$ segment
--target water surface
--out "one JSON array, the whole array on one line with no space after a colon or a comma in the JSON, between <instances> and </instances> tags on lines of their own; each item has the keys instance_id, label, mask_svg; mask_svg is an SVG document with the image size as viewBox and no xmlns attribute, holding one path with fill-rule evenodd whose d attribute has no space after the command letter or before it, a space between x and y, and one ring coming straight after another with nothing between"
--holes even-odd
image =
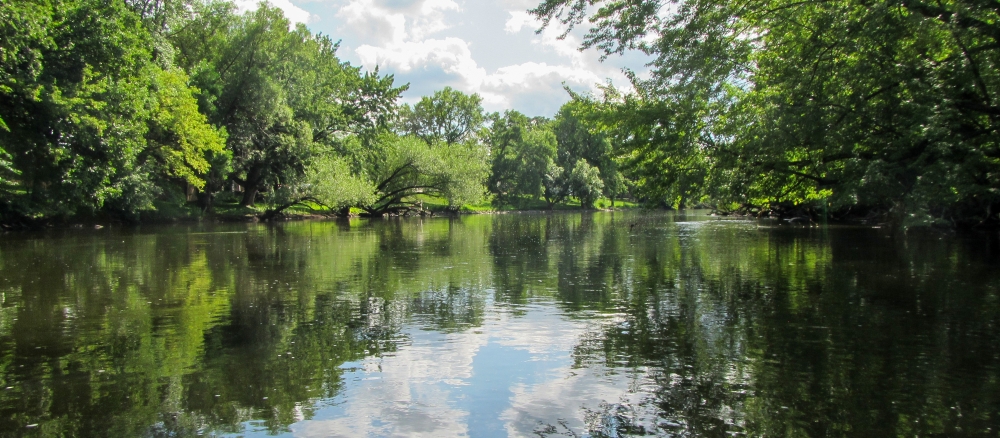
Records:
<instances>
[{"instance_id":1,"label":"water surface","mask_svg":"<svg viewBox=\"0 0 1000 438\"><path fill-rule=\"evenodd\" d=\"M994 234L897 233L869 227L794 228L774 222L717 219L701 213L617 213L511 214L507 215L368 221L360 220L70 230L0 236L0 436L11 436L515 436L996 436L1000 420L1000 247Z\"/></svg>"}]
</instances>

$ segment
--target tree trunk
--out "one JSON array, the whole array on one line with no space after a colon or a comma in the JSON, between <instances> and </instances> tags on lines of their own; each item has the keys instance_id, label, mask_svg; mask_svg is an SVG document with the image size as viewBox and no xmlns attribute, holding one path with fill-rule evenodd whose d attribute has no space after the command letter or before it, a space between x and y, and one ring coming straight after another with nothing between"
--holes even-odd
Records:
<instances>
[{"instance_id":1,"label":"tree trunk","mask_svg":"<svg viewBox=\"0 0 1000 438\"><path fill-rule=\"evenodd\" d=\"M203 212L210 212L213 207L214 194L208 191L204 191L198 194L198 202L201 207Z\"/></svg>"},{"instance_id":2,"label":"tree trunk","mask_svg":"<svg viewBox=\"0 0 1000 438\"><path fill-rule=\"evenodd\" d=\"M258 188L256 184L249 185L249 182L248 185L244 187L244 191L243 196L241 201L241 205L248 207L253 207L255 203L255 198L258 192Z\"/></svg>"},{"instance_id":3,"label":"tree trunk","mask_svg":"<svg viewBox=\"0 0 1000 438\"><path fill-rule=\"evenodd\" d=\"M253 207L255 204L255 198L259 191L262 178L262 169L258 166L253 166L248 170L246 180L242 181L243 189L243 196L240 204L247 207Z\"/></svg>"}]
</instances>

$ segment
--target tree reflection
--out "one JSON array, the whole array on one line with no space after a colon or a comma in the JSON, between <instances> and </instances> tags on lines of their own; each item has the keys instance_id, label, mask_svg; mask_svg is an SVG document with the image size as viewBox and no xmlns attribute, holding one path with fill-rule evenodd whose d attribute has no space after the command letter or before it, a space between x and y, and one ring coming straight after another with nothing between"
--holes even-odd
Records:
<instances>
[{"instance_id":1,"label":"tree reflection","mask_svg":"<svg viewBox=\"0 0 1000 438\"><path fill-rule=\"evenodd\" d=\"M151 436L240 433L250 428L277 434L314 415L323 402L344 392L347 365L408 347L412 328L452 334L480 330L499 308L518 319L539 303L559 310L553 321L585 321L591 329L578 338L572 352L572 367L630 376L632 397L578 408L590 435L756 436L943 435L995 433L1000 409L1000 300L995 239L964 239L925 235L898 236L871 229L766 228L769 224L707 220L675 215L621 212L479 216L443 219L224 225L10 237L0 243L0 434ZM534 430L541 435L580 432L554 418Z\"/></svg>"},{"instance_id":2,"label":"tree reflection","mask_svg":"<svg viewBox=\"0 0 1000 438\"><path fill-rule=\"evenodd\" d=\"M480 242L449 238L447 221L435 221L419 232L393 221L358 227L322 222L277 226L196 227L185 232L158 233L124 232L111 238L101 235L77 236L61 239L13 239L4 243L0 280L5 309L0 326L0 368L6 390L0 394L0 432L39 431L46 435L186 436L198 433L241 432L249 422L272 433L284 432L291 423L310 417L316 401L336 394L342 386L342 364L394 350L401 339L400 326L415 314L431 314L430 324L438 329L473 326L482 320L483 301L468 291L479 289L486 275L470 269L445 272L444 267L478 261L464 244L475 249Z\"/></svg>"},{"instance_id":3,"label":"tree reflection","mask_svg":"<svg viewBox=\"0 0 1000 438\"><path fill-rule=\"evenodd\" d=\"M598 355L609 366L652 367L648 375L656 387L640 406L625 409L612 403L590 417L604 419L591 425L595 436L607 435L611 423L620 435L642 427L644 433L690 436L840 436L860 433L873 436L973 433L982 435L996 430L999 409L996 377L1000 347L989 339L998 339L997 274L971 251L935 237L896 237L869 230L842 230L831 236L814 236L811 231L758 233L732 228L703 227L690 234L674 228L676 237L647 246L637 240L637 251L646 254L635 270L645 272L623 287L624 320L582 340L575 355L580 363Z\"/></svg>"}]
</instances>

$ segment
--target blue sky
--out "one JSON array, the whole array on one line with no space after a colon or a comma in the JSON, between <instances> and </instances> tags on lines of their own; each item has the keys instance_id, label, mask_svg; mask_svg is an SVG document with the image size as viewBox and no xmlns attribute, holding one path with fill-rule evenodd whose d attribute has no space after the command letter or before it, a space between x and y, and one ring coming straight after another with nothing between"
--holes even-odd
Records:
<instances>
[{"instance_id":1,"label":"blue sky","mask_svg":"<svg viewBox=\"0 0 1000 438\"><path fill-rule=\"evenodd\" d=\"M539 24L525 12L538 4L536 0L272 0L292 21L305 23L310 29L341 40L340 56L353 64L395 75L397 83L411 83L403 100L411 103L446 86L483 96L485 110L492 111L514 109L531 116L552 116L568 98L562 83L579 92L593 91L609 79L618 87L627 86L621 67L642 71L644 59L638 54L612 58L602 63L596 50L578 51L583 31L576 31L564 40L557 39L564 29L556 25L536 35ZM237 0L243 8L253 7L257 0Z\"/></svg>"}]
</instances>

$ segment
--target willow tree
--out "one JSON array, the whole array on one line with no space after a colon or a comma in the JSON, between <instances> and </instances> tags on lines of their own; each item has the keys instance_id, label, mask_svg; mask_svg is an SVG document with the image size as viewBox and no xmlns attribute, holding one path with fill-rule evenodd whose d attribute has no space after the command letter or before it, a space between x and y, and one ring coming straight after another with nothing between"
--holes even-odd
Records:
<instances>
[{"instance_id":1,"label":"willow tree","mask_svg":"<svg viewBox=\"0 0 1000 438\"><path fill-rule=\"evenodd\" d=\"M361 173L373 189L372 195L358 206L371 216L376 216L403 211L412 208L420 202L416 196L423 195L445 198L451 206L456 207L469 203L479 202L486 193L484 183L488 175L487 149L474 142L446 143L442 142L429 144L415 136L399 136L392 134L386 134L367 144L356 143L355 150L364 168Z\"/></svg>"}]
</instances>

